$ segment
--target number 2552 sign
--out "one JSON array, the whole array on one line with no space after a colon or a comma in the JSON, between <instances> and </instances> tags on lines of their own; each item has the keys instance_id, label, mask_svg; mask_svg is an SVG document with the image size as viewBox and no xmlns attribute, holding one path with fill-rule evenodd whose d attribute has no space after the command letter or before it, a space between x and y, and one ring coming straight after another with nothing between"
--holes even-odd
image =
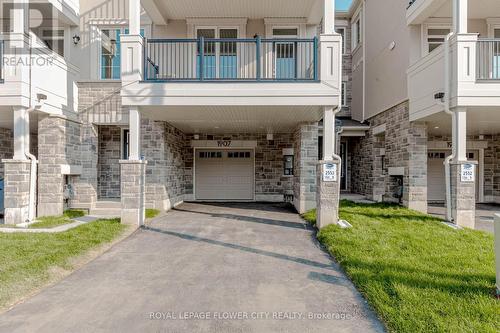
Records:
<instances>
[{"instance_id":1,"label":"number 2552 sign","mask_svg":"<svg viewBox=\"0 0 500 333\"><path fill-rule=\"evenodd\" d=\"M326 182L337 182L337 164L332 164L324 164L323 167L323 181Z\"/></svg>"},{"instance_id":2,"label":"number 2552 sign","mask_svg":"<svg viewBox=\"0 0 500 333\"><path fill-rule=\"evenodd\" d=\"M462 165L461 166L461 182L474 182L475 180L475 165L473 164L464 164Z\"/></svg>"}]
</instances>

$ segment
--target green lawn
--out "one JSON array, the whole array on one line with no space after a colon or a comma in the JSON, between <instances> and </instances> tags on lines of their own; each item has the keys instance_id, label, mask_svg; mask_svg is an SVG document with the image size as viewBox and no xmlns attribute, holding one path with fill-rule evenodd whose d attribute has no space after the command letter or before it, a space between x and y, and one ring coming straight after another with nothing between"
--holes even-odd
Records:
<instances>
[{"instance_id":1,"label":"green lawn","mask_svg":"<svg viewBox=\"0 0 500 333\"><path fill-rule=\"evenodd\" d=\"M74 258L86 253L90 250L111 241L120 235L127 227L121 224L118 218L111 220L99 220L59 234L28 234L24 233L10 234L0 234L0 309L48 283L54 276L55 272L72 270Z\"/></svg>"},{"instance_id":2,"label":"green lawn","mask_svg":"<svg viewBox=\"0 0 500 333\"><path fill-rule=\"evenodd\" d=\"M146 218L153 218L159 215L160 213L160 211L155 209L146 209L145 216L146 214Z\"/></svg>"},{"instance_id":3,"label":"green lawn","mask_svg":"<svg viewBox=\"0 0 500 333\"><path fill-rule=\"evenodd\" d=\"M53 228L62 225L72 223L74 222L71 219L78 217L84 216L85 212L81 210L66 210L63 216L49 217L44 217L38 218L38 222L33 224L29 225L29 228L37 229L46 228Z\"/></svg>"},{"instance_id":4,"label":"green lawn","mask_svg":"<svg viewBox=\"0 0 500 333\"><path fill-rule=\"evenodd\" d=\"M494 249L493 236L485 233L469 230L456 231L440 223L438 219L396 206L380 204L370 205L356 204L344 201L341 205L340 217L348 221L354 226L350 229L342 229L337 226L329 226L319 232L318 237L342 266L350 277L392 332L500 332L500 302L494 298L495 282ZM315 211L303 215L308 221L315 223Z\"/></svg>"}]
</instances>

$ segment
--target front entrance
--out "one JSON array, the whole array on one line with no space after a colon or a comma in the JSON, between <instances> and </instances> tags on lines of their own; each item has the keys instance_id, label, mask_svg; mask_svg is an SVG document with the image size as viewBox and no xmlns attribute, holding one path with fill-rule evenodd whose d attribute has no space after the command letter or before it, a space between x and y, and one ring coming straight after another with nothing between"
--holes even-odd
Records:
<instances>
[{"instance_id":1,"label":"front entrance","mask_svg":"<svg viewBox=\"0 0 500 333\"><path fill-rule=\"evenodd\" d=\"M255 155L253 150L244 149L234 150L195 150L195 200L207 200L244 201L254 200L254 191L255 178L254 165Z\"/></svg>"},{"instance_id":2,"label":"front entrance","mask_svg":"<svg viewBox=\"0 0 500 333\"><path fill-rule=\"evenodd\" d=\"M446 200L446 192L445 171L444 164L445 158L451 154L451 151L447 150L430 150L428 154L428 201L441 203ZM479 152L476 150L472 150L467 152L468 161L479 161ZM476 201L479 197L479 167L476 167Z\"/></svg>"}]
</instances>

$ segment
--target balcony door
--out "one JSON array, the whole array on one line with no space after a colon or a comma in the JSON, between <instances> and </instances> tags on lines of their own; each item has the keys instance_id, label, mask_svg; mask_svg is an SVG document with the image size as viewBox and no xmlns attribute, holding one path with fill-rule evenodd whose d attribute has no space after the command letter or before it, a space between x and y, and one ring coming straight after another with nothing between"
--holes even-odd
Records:
<instances>
[{"instance_id":1,"label":"balcony door","mask_svg":"<svg viewBox=\"0 0 500 333\"><path fill-rule=\"evenodd\" d=\"M273 50L275 62L275 78L279 80L290 80L296 78L297 46L297 42L287 40L290 39L296 39L298 36L298 28L273 28L273 38L286 40L288 41L277 41L273 43Z\"/></svg>"},{"instance_id":2,"label":"balcony door","mask_svg":"<svg viewBox=\"0 0 500 333\"><path fill-rule=\"evenodd\" d=\"M238 37L238 29L234 28L197 28L197 38L203 37L205 40L203 47L203 78L209 80L222 79L236 79L238 71L238 53L236 40ZM198 52L198 73L200 73L201 59L201 49ZM215 38L219 41L214 41Z\"/></svg>"}]
</instances>

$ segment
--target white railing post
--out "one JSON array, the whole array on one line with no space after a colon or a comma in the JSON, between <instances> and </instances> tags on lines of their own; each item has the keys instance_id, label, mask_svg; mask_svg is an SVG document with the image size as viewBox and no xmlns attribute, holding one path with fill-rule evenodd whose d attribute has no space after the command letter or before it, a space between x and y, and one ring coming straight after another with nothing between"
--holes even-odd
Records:
<instances>
[{"instance_id":1,"label":"white railing post","mask_svg":"<svg viewBox=\"0 0 500 333\"><path fill-rule=\"evenodd\" d=\"M144 42L143 38L140 34L140 15L141 9L140 0L129 0L129 35L121 35L121 53L122 61L121 74L122 84L127 86L130 82L134 82L143 80L144 68L143 54Z\"/></svg>"}]
</instances>

